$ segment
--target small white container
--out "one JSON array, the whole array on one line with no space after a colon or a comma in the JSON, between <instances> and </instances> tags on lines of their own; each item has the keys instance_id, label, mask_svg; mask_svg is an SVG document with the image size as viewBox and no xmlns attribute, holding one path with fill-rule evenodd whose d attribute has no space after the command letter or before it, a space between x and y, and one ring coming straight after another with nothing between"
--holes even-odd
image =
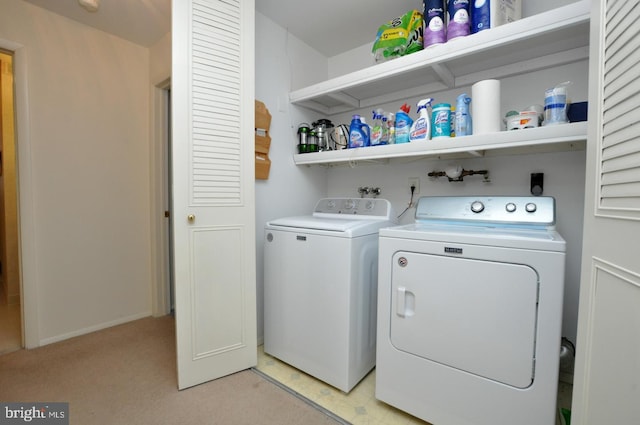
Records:
<instances>
[{"instance_id":1,"label":"small white container","mask_svg":"<svg viewBox=\"0 0 640 425\"><path fill-rule=\"evenodd\" d=\"M534 128L540 126L540 119L538 113L535 111L524 111L519 114L511 116L507 118L507 130L517 130L529 128Z\"/></svg>"}]
</instances>

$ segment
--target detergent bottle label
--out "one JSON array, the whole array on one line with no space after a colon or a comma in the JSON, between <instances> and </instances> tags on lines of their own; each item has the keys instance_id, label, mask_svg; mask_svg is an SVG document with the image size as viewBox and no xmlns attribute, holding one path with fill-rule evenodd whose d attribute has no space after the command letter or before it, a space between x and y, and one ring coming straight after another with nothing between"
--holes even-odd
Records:
<instances>
[{"instance_id":1,"label":"detergent bottle label","mask_svg":"<svg viewBox=\"0 0 640 425\"><path fill-rule=\"evenodd\" d=\"M377 145L382 143L382 127L378 125L374 126L371 132L371 139L370 143L372 146Z\"/></svg>"},{"instance_id":2,"label":"detergent bottle label","mask_svg":"<svg viewBox=\"0 0 640 425\"><path fill-rule=\"evenodd\" d=\"M349 147L351 148L362 147L366 146L366 141L364 135L365 134L362 134L360 130L353 130L350 134L350 140Z\"/></svg>"}]
</instances>

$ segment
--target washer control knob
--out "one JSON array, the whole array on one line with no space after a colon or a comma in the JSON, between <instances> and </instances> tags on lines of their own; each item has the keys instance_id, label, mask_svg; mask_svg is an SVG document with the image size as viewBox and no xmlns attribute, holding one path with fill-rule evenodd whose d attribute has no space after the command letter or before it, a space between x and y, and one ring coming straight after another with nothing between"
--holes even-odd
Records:
<instances>
[{"instance_id":1,"label":"washer control knob","mask_svg":"<svg viewBox=\"0 0 640 425\"><path fill-rule=\"evenodd\" d=\"M484 209L484 204L480 201L474 201L471 205L471 211L475 213L479 213L483 211Z\"/></svg>"},{"instance_id":2,"label":"washer control knob","mask_svg":"<svg viewBox=\"0 0 640 425\"><path fill-rule=\"evenodd\" d=\"M525 207L525 210L530 213L532 213L536 211L537 209L537 207L535 203L527 203Z\"/></svg>"},{"instance_id":3,"label":"washer control knob","mask_svg":"<svg viewBox=\"0 0 640 425\"><path fill-rule=\"evenodd\" d=\"M513 203L511 202L506 204L505 208L507 212L512 213L516 211L516 205Z\"/></svg>"},{"instance_id":4,"label":"washer control knob","mask_svg":"<svg viewBox=\"0 0 640 425\"><path fill-rule=\"evenodd\" d=\"M347 209L352 209L355 207L355 203L354 200L350 199L346 199L344 203L344 208Z\"/></svg>"},{"instance_id":5,"label":"washer control knob","mask_svg":"<svg viewBox=\"0 0 640 425\"><path fill-rule=\"evenodd\" d=\"M365 205L365 208L368 210L372 210L374 207L374 202L372 200L368 200Z\"/></svg>"}]
</instances>

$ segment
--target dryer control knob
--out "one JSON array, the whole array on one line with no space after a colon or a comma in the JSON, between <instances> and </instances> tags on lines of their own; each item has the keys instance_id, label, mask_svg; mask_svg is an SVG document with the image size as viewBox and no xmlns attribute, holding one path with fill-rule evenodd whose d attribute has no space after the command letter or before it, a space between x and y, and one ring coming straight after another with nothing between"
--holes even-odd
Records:
<instances>
[{"instance_id":1,"label":"dryer control knob","mask_svg":"<svg viewBox=\"0 0 640 425\"><path fill-rule=\"evenodd\" d=\"M479 213L483 211L484 209L484 204L480 201L474 201L471 205L471 211L475 213Z\"/></svg>"},{"instance_id":2,"label":"dryer control knob","mask_svg":"<svg viewBox=\"0 0 640 425\"><path fill-rule=\"evenodd\" d=\"M535 203L527 203L525 207L525 210L530 213L532 213L536 211L537 209L537 207Z\"/></svg>"},{"instance_id":3,"label":"dryer control knob","mask_svg":"<svg viewBox=\"0 0 640 425\"><path fill-rule=\"evenodd\" d=\"M507 212L512 213L516 211L516 205L513 203L511 202L506 204L505 208Z\"/></svg>"}]
</instances>

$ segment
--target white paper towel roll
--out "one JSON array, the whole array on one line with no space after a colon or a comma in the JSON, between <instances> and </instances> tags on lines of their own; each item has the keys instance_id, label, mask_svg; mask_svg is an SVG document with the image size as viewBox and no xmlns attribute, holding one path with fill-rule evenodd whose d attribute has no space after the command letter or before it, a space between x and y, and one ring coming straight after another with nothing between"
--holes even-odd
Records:
<instances>
[{"instance_id":1,"label":"white paper towel roll","mask_svg":"<svg viewBox=\"0 0 640 425\"><path fill-rule=\"evenodd\" d=\"M502 127L502 122L500 100L500 80L484 80L476 83L472 86L472 100L471 104L472 108L473 130L473 134L481 134L501 131Z\"/></svg>"}]
</instances>

